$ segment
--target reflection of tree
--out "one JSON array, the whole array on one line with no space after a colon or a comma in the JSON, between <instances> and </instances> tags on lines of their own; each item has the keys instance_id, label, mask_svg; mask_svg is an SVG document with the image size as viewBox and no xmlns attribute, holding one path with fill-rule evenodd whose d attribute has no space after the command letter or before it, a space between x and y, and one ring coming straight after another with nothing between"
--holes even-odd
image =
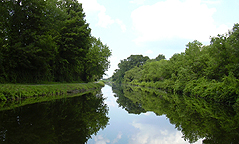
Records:
<instances>
[{"instance_id":1,"label":"reflection of tree","mask_svg":"<svg viewBox=\"0 0 239 144\"><path fill-rule=\"evenodd\" d=\"M119 106L123 108L127 111L129 112L127 113L132 113L136 114L145 113L146 111L142 108L140 103L136 102L134 102L128 98L124 96L124 93L123 88L119 86L113 85L112 89L115 94L114 96L118 98L117 101L117 102L119 105Z\"/></svg>"},{"instance_id":2,"label":"reflection of tree","mask_svg":"<svg viewBox=\"0 0 239 144\"><path fill-rule=\"evenodd\" d=\"M170 95L164 92L154 89L149 89L145 88L135 87L127 88L129 87L124 87L122 91L124 91L124 96L129 99L134 103L140 103L143 109L147 111L152 111L159 115L165 114L169 119L172 124L175 124L175 127L183 133L185 139L192 143L196 141L201 138L204 138L203 143L212 144L217 144L238 143L239 139L239 110L238 106L231 106L213 102L202 99L180 95Z\"/></svg>"},{"instance_id":3,"label":"reflection of tree","mask_svg":"<svg viewBox=\"0 0 239 144\"><path fill-rule=\"evenodd\" d=\"M0 142L11 143L22 143L20 144L29 143L29 144L36 143L68 143L72 144L77 143L85 143L90 138L92 134L96 134L99 130L105 128L107 124L109 119L106 115L108 112L108 107L104 103L102 97L96 97L95 94L91 93L77 97L46 102L37 104L29 105L17 108L13 110L5 111L0 112Z\"/></svg>"}]
</instances>

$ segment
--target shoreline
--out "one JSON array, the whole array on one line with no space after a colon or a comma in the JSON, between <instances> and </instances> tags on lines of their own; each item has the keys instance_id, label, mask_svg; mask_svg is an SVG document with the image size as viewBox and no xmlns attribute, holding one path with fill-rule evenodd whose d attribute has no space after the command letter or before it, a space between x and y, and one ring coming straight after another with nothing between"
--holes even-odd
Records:
<instances>
[{"instance_id":1,"label":"shoreline","mask_svg":"<svg viewBox=\"0 0 239 144\"><path fill-rule=\"evenodd\" d=\"M44 96L51 96L69 94L74 94L81 93L94 89L100 88L104 86L104 83L99 82L97 83L91 82L89 83L73 83L53 84L35 85L31 85L11 84L0 84L0 101L5 101L14 100L25 99L33 97Z\"/></svg>"}]
</instances>

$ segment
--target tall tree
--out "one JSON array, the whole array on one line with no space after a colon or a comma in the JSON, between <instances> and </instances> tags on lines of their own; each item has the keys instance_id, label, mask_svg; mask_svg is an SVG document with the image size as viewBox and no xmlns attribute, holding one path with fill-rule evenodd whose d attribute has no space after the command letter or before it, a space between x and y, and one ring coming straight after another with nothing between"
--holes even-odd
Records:
<instances>
[{"instance_id":1,"label":"tall tree","mask_svg":"<svg viewBox=\"0 0 239 144\"><path fill-rule=\"evenodd\" d=\"M88 53L87 52L86 58L86 62L84 66L86 68L87 80L87 81L91 81L98 80L103 77L103 76L108 69L110 65L110 63L108 59L111 55L111 52L108 46L103 44L100 40L101 39L95 39L97 38L93 37L91 39L91 46Z\"/></svg>"},{"instance_id":2,"label":"tall tree","mask_svg":"<svg viewBox=\"0 0 239 144\"><path fill-rule=\"evenodd\" d=\"M8 77L8 81L16 82L23 81L35 81L42 78L46 76L47 72L47 61L44 55L45 49L39 46L39 42L44 36L45 28L44 30L45 23L43 19L46 16L44 15L46 3L44 0L19 0L17 1L8 1L7 14L6 18L7 20L6 24L7 24L6 30L7 32L7 46L4 50L5 62L4 62L6 70L9 72Z\"/></svg>"},{"instance_id":3,"label":"tall tree","mask_svg":"<svg viewBox=\"0 0 239 144\"><path fill-rule=\"evenodd\" d=\"M87 52L88 53L90 46L90 36L91 30L88 23L86 23L85 16L85 15L82 8L82 4L79 4L77 0L60 0L60 6L67 14L67 18L64 22L64 26L61 29L61 39L59 42L60 47L59 48L59 56L57 59L58 63L57 64L56 76L57 76L56 80L59 81L70 81L82 79L84 81L86 81L87 77L85 68L84 65Z\"/></svg>"}]
</instances>

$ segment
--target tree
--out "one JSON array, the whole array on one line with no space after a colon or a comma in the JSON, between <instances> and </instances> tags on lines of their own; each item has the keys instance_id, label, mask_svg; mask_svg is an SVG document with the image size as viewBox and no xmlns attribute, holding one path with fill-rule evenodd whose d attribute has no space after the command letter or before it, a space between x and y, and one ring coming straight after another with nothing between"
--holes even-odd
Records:
<instances>
[{"instance_id":1,"label":"tree","mask_svg":"<svg viewBox=\"0 0 239 144\"><path fill-rule=\"evenodd\" d=\"M98 78L108 69L109 63L107 59L110 54L108 50L107 52L108 47L102 44L97 57L93 60L91 54L97 55L94 53L98 50L90 50L91 46L95 44L95 42L91 36L91 30L88 23L86 23L85 16L81 4L76 0L19 0L15 1L5 0L1 0L0 10L1 14L0 19L0 82L25 83L39 83L47 81L54 81L61 82L66 81L70 82L75 81L88 81L94 79L93 77ZM94 67L98 62L97 69L99 71L88 72L91 71L87 62L90 58L94 61Z\"/></svg>"},{"instance_id":2,"label":"tree","mask_svg":"<svg viewBox=\"0 0 239 144\"><path fill-rule=\"evenodd\" d=\"M7 81L14 82L35 82L40 79L46 79L48 73L47 69L49 68L47 64L49 56L45 55L48 51L47 49L52 47L45 46L47 47L41 47L40 40L44 41L46 40L44 35L45 31L44 26L46 25L43 19L46 15L44 14L46 6L46 2L43 0L20 0L18 1L8 1L7 6L7 11L5 25L7 25L6 30L6 34L7 44L3 51L5 60L4 65L5 69L8 73Z\"/></svg>"},{"instance_id":3,"label":"tree","mask_svg":"<svg viewBox=\"0 0 239 144\"><path fill-rule=\"evenodd\" d=\"M64 10L67 14L67 18L64 22L64 26L62 27L60 32L61 36L59 43L60 47L59 48L59 54L57 58L57 68L55 76L56 76L56 81L76 81L82 79L80 80L86 81L87 79L86 69L84 66L86 55L88 53L90 46L90 36L91 30L89 27L89 25L84 18L85 18L85 14L83 13L82 4L79 4L77 0L62 0L58 2L60 2L60 6L62 10Z\"/></svg>"},{"instance_id":4,"label":"tree","mask_svg":"<svg viewBox=\"0 0 239 144\"><path fill-rule=\"evenodd\" d=\"M122 60L121 61L118 65L119 69L115 71L115 72L112 77L114 82L115 80L117 83L121 83L123 80L123 78L125 74L125 72L135 67L136 66L138 67L143 65L148 59L149 61L149 57L148 56L138 55L132 55L126 59Z\"/></svg>"},{"instance_id":5,"label":"tree","mask_svg":"<svg viewBox=\"0 0 239 144\"><path fill-rule=\"evenodd\" d=\"M157 61L159 61L163 59L166 59L164 55L163 54L159 54L155 59Z\"/></svg>"},{"instance_id":6,"label":"tree","mask_svg":"<svg viewBox=\"0 0 239 144\"><path fill-rule=\"evenodd\" d=\"M103 77L103 76L108 69L110 65L110 63L108 59L111 55L111 52L108 46L103 44L98 37L98 39L97 39L94 37L92 37L91 40L91 46L88 53L87 52L86 58L86 62L84 66L86 70L87 77L87 81L91 81L98 80Z\"/></svg>"}]
</instances>

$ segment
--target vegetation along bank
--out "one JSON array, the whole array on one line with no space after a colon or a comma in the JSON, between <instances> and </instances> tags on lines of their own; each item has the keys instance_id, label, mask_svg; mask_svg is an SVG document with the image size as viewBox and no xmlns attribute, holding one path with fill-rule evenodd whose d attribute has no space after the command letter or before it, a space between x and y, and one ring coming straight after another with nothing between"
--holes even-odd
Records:
<instances>
[{"instance_id":1,"label":"vegetation along bank","mask_svg":"<svg viewBox=\"0 0 239 144\"><path fill-rule=\"evenodd\" d=\"M79 83L81 84L75 83L60 84L56 84L36 85L30 85L10 84L1 84L0 87L0 101L14 99L21 99L39 96L51 96L68 94L72 94L85 92L91 90L92 90L103 87L104 85L105 84L101 82L97 83L91 83L93 82L89 83Z\"/></svg>"},{"instance_id":2,"label":"vegetation along bank","mask_svg":"<svg viewBox=\"0 0 239 144\"><path fill-rule=\"evenodd\" d=\"M126 59L122 60L118 65L119 69L116 69L112 77L112 81L119 83L149 87L160 89L172 93L182 94L195 97L200 97L213 100L218 102L229 103L239 102L239 30L239 24L235 24L234 27L225 34L219 35L216 37L211 37L211 41L209 45L204 45L196 40L187 44L185 51L179 54L175 54L168 60L165 59L164 55L160 54L156 59L149 59L149 57L140 55L132 55Z\"/></svg>"}]
</instances>

